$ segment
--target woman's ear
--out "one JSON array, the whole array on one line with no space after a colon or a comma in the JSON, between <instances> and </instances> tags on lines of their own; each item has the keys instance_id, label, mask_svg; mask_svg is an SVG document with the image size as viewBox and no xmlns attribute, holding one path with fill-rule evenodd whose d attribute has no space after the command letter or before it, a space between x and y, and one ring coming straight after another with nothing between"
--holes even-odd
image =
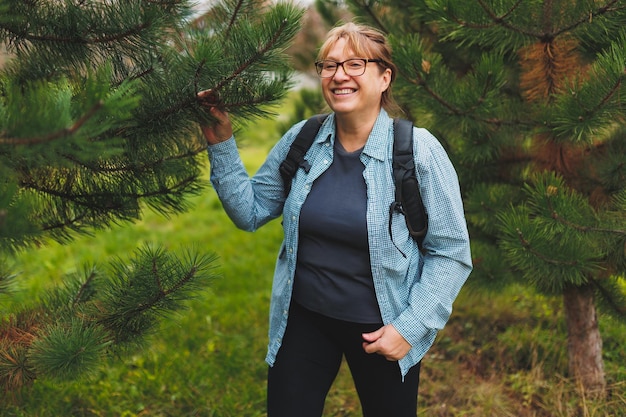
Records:
<instances>
[{"instance_id":1,"label":"woman's ear","mask_svg":"<svg viewBox=\"0 0 626 417\"><path fill-rule=\"evenodd\" d=\"M386 91L389 87L392 79L392 70L389 68L385 68L385 69L382 75L383 79L383 87L382 92Z\"/></svg>"}]
</instances>

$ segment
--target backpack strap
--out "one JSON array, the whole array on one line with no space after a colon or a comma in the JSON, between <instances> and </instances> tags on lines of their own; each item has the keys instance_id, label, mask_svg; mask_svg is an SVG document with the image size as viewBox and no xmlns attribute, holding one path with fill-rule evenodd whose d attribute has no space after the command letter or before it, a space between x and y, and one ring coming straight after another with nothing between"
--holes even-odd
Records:
<instances>
[{"instance_id":1,"label":"backpack strap","mask_svg":"<svg viewBox=\"0 0 626 417\"><path fill-rule=\"evenodd\" d=\"M391 216L394 211L404 215L407 227L412 238L418 243L418 247L422 250L422 243L427 231L427 215L424 208L416 175L413 151L413 125L411 121L400 119L394 119L393 171L395 190L395 201L390 204L389 232L392 240Z\"/></svg>"},{"instance_id":2,"label":"backpack strap","mask_svg":"<svg viewBox=\"0 0 626 417\"><path fill-rule=\"evenodd\" d=\"M415 168L413 154L412 131L413 125L411 121L403 119L394 119L394 133L393 156L393 172L395 187L395 202L401 204L403 195L402 182L413 173Z\"/></svg>"},{"instance_id":3,"label":"backpack strap","mask_svg":"<svg viewBox=\"0 0 626 417\"><path fill-rule=\"evenodd\" d=\"M279 172L283 179L284 187L284 194L286 198L289 194L291 189L292 181L299 167L303 167L307 173L310 167L304 156L314 140L320 128L328 114L318 114L308 119L303 126L291 145L286 157L279 167Z\"/></svg>"}]
</instances>

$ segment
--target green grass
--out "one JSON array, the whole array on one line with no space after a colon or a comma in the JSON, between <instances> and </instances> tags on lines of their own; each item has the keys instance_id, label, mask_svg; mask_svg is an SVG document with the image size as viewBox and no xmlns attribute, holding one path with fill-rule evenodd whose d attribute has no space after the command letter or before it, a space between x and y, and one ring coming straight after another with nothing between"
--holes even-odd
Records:
<instances>
[{"instance_id":1,"label":"green grass","mask_svg":"<svg viewBox=\"0 0 626 417\"><path fill-rule=\"evenodd\" d=\"M225 215L212 188L192 200L192 209L169 220L148 211L142 221L98 233L92 237L80 237L67 246L52 244L19 255L15 267L23 272L22 291L12 302L23 303L38 296L62 280L63 275L86 263L103 262L112 255L124 258L145 242L153 242L175 251L192 246L204 251L217 253L220 276L202 296L188 303L189 309L165 321L144 350L109 361L91 378L69 383L38 380L33 387L14 399L6 394L0 402L1 416L153 416L260 417L265 415L265 397L267 322L272 272L281 236L280 221L275 221L253 234L237 230ZM582 397L576 387L565 377L567 364L565 335L560 300L540 296L518 286L495 294L486 294L468 286L461 293L450 321L423 363L419 402L422 416L530 417L555 416L619 416L626 408L626 325L605 318L601 320L607 375L611 390L609 398L595 402ZM349 375L344 367L328 398L325 417L355 417L360 415L360 408ZM267 137L272 135L272 124L264 122L261 128L251 128L242 151L248 170L254 173L269 148Z\"/></svg>"}]
</instances>

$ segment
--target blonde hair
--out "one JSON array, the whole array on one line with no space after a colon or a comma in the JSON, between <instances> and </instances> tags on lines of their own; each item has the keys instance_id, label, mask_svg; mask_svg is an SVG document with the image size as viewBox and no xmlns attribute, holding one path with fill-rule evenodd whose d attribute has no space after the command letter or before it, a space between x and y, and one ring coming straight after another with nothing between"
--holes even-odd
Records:
<instances>
[{"instance_id":1,"label":"blonde hair","mask_svg":"<svg viewBox=\"0 0 626 417\"><path fill-rule=\"evenodd\" d=\"M388 112L392 114L402 112L398 105L392 97L391 86L396 77L397 69L391 58L392 53L392 49L385 35L381 32L374 28L367 26L349 22L331 29L328 33L324 42L318 52L317 60L324 60L336 42L343 38L346 40L346 48L350 48L359 57L383 60L378 65L383 68L389 68L391 71L391 79L388 89L382 93L381 100L381 106Z\"/></svg>"}]
</instances>

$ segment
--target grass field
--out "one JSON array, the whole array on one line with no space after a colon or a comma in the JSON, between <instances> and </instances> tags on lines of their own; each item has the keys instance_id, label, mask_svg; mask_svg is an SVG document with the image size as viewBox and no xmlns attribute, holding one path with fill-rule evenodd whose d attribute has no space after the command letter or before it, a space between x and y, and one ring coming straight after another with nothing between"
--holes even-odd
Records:
<instances>
[{"instance_id":1,"label":"grass field","mask_svg":"<svg viewBox=\"0 0 626 417\"><path fill-rule=\"evenodd\" d=\"M201 297L188 303L189 309L165 321L146 348L130 356L112 359L90 378L69 383L38 380L32 388L13 400L6 396L0 402L0 415L37 417L60 416L156 416L265 417L265 380L267 369L264 361L267 338L267 320L272 271L281 236L280 222L275 221L253 234L237 231L224 214L213 190L207 189L203 195L193 199L190 211L170 219L148 212L141 222L101 232L92 237L82 237L65 246L54 244L22 254L14 265L24 276L20 293L12 301L16 305L37 297L62 280L63 275L86 263L103 262L111 256L125 257L144 242L153 242L175 251L191 246L219 254L219 277ZM497 294L487 294L467 285L460 295L451 320L424 361L419 401L421 416L531 417L550 416L626 416L626 326L604 317L601 322L607 374L610 385L610 395L601 401L586 400L565 376L567 367L565 332L560 300L536 295L521 287L510 288ZM360 416L360 410L349 375L344 367L329 396L325 416ZM266 139L251 137L242 151L247 167L253 173L267 151ZM252 126L251 131L273 135L272 124Z\"/></svg>"}]
</instances>

